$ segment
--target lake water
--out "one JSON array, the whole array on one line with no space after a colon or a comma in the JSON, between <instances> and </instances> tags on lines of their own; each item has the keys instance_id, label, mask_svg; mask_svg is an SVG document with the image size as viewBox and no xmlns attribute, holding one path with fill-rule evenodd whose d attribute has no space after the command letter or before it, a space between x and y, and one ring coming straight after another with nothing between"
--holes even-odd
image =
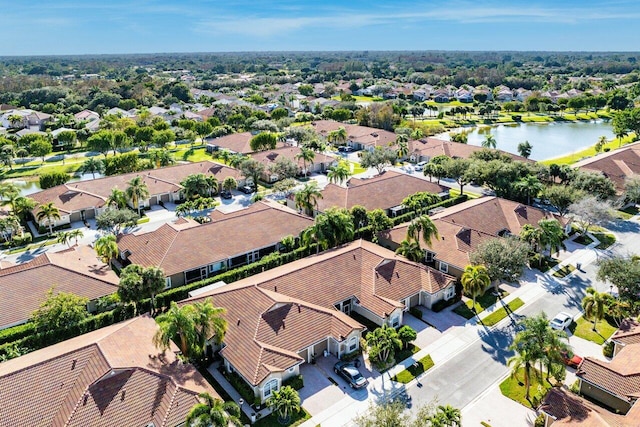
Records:
<instances>
[{"instance_id":1,"label":"lake water","mask_svg":"<svg viewBox=\"0 0 640 427\"><path fill-rule=\"evenodd\" d=\"M611 124L603 121L593 121L589 122L556 122L547 124L527 123L503 125L477 128L468 134L468 144L480 146L488 133L494 136L497 143L496 148L509 152L517 154L517 147L520 142L528 141L533 147L530 158L536 160L543 160L569 154L595 144L601 136L606 136L608 140L614 138Z\"/></svg>"},{"instance_id":2,"label":"lake water","mask_svg":"<svg viewBox=\"0 0 640 427\"><path fill-rule=\"evenodd\" d=\"M28 181L23 180L19 179L15 179L11 181L19 188L21 195L26 196L33 193L37 192L41 190L39 184L38 180ZM75 176L68 182L82 181L93 179L93 174L84 174L79 177ZM98 173L95 173L96 179L102 177L102 175Z\"/></svg>"}]
</instances>

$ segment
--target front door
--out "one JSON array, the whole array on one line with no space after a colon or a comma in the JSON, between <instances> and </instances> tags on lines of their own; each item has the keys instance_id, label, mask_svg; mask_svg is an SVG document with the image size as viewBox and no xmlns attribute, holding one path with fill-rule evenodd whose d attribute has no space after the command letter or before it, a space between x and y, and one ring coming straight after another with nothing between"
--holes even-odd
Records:
<instances>
[{"instance_id":1,"label":"front door","mask_svg":"<svg viewBox=\"0 0 640 427\"><path fill-rule=\"evenodd\" d=\"M342 310L344 314L350 315L351 309L351 302L349 301L345 302L343 304Z\"/></svg>"}]
</instances>

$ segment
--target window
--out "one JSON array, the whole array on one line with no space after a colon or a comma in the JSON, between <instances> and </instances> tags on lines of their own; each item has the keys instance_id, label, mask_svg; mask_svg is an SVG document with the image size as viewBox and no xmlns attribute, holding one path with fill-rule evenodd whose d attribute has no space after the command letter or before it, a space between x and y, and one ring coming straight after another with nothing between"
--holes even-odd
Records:
<instances>
[{"instance_id":1,"label":"window","mask_svg":"<svg viewBox=\"0 0 640 427\"><path fill-rule=\"evenodd\" d=\"M451 286L445 290L445 292L444 296L445 300L448 300L454 297L455 295L455 287Z\"/></svg>"},{"instance_id":2,"label":"window","mask_svg":"<svg viewBox=\"0 0 640 427\"><path fill-rule=\"evenodd\" d=\"M276 379L272 379L265 384L263 388L263 395L265 399L266 399L271 396L273 392L278 390L278 380Z\"/></svg>"},{"instance_id":3,"label":"window","mask_svg":"<svg viewBox=\"0 0 640 427\"><path fill-rule=\"evenodd\" d=\"M439 265L439 270L444 273L448 273L448 264L444 263L445 262L440 262Z\"/></svg>"},{"instance_id":4,"label":"window","mask_svg":"<svg viewBox=\"0 0 640 427\"><path fill-rule=\"evenodd\" d=\"M358 341L357 337L353 336L349 341L348 346L348 350L350 353L353 352L357 349L358 345Z\"/></svg>"},{"instance_id":5,"label":"window","mask_svg":"<svg viewBox=\"0 0 640 427\"><path fill-rule=\"evenodd\" d=\"M167 277L165 283L165 289L167 289L171 287L171 278L169 277Z\"/></svg>"},{"instance_id":6,"label":"window","mask_svg":"<svg viewBox=\"0 0 640 427\"><path fill-rule=\"evenodd\" d=\"M397 315L395 315L391 320L391 326L395 328L399 327L400 319L401 318Z\"/></svg>"},{"instance_id":7,"label":"window","mask_svg":"<svg viewBox=\"0 0 640 427\"><path fill-rule=\"evenodd\" d=\"M425 261L428 262L433 262L435 257L435 253L427 251L426 250L425 257Z\"/></svg>"}]
</instances>

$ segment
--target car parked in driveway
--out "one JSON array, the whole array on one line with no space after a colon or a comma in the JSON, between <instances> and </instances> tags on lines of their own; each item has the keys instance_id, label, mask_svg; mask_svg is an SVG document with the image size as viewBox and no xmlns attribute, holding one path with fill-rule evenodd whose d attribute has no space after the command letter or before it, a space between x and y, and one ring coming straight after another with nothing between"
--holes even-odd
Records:
<instances>
[{"instance_id":1,"label":"car parked in driveway","mask_svg":"<svg viewBox=\"0 0 640 427\"><path fill-rule=\"evenodd\" d=\"M223 199L231 199L232 197L232 195L230 191L228 190L222 190L220 193L220 197Z\"/></svg>"},{"instance_id":2,"label":"car parked in driveway","mask_svg":"<svg viewBox=\"0 0 640 427\"><path fill-rule=\"evenodd\" d=\"M577 368L580 364L582 362L583 358L577 355L576 355L569 350L567 351L561 351L560 353L563 359L564 363L568 366L575 368Z\"/></svg>"},{"instance_id":3,"label":"car parked in driveway","mask_svg":"<svg viewBox=\"0 0 640 427\"><path fill-rule=\"evenodd\" d=\"M353 362L342 362L337 362L334 366L334 372L344 378L348 382L350 387L358 389L368 386L368 381L360 372Z\"/></svg>"},{"instance_id":4,"label":"car parked in driveway","mask_svg":"<svg viewBox=\"0 0 640 427\"><path fill-rule=\"evenodd\" d=\"M251 186L246 185L239 188L240 191L246 194L250 194L254 192L254 190L252 186Z\"/></svg>"},{"instance_id":5,"label":"car parked in driveway","mask_svg":"<svg viewBox=\"0 0 640 427\"><path fill-rule=\"evenodd\" d=\"M426 161L422 161L417 163L414 169L416 171L423 171L425 166L426 166L427 162Z\"/></svg>"},{"instance_id":6,"label":"car parked in driveway","mask_svg":"<svg viewBox=\"0 0 640 427\"><path fill-rule=\"evenodd\" d=\"M560 312L550 321L550 325L552 329L559 330L563 330L567 327L571 325L573 318L571 315L565 312Z\"/></svg>"}]
</instances>

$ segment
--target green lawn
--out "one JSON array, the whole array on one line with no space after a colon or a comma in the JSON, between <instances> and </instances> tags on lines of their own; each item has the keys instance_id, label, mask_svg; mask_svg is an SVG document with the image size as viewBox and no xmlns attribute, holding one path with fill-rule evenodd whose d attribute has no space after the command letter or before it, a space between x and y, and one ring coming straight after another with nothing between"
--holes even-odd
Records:
<instances>
[{"instance_id":1,"label":"green lawn","mask_svg":"<svg viewBox=\"0 0 640 427\"><path fill-rule=\"evenodd\" d=\"M586 246L594 242L593 241L590 237L589 237L586 235L581 235L574 239L574 242Z\"/></svg>"},{"instance_id":2,"label":"green lawn","mask_svg":"<svg viewBox=\"0 0 640 427\"><path fill-rule=\"evenodd\" d=\"M526 393L526 389L523 382L524 376L522 369L518 371L515 377L510 376L500 384L500 389L503 395L519 403L528 408L532 408L532 403L525 398ZM535 375L532 375L530 389L529 387L530 400L535 396L542 398L553 385L544 379L544 376L539 374ZM537 377L543 377L541 382ZM538 391L539 385L543 390Z\"/></svg>"},{"instance_id":3,"label":"green lawn","mask_svg":"<svg viewBox=\"0 0 640 427\"><path fill-rule=\"evenodd\" d=\"M596 155L594 145L583 150L574 152L574 153L563 156L541 161L541 163L549 165L553 163L558 164L571 164L576 162L585 157L590 157ZM621 145L632 143L636 138L635 134L631 134L620 141L616 138L615 138L604 145L603 149L608 147L611 151L617 149Z\"/></svg>"},{"instance_id":4,"label":"green lawn","mask_svg":"<svg viewBox=\"0 0 640 427\"><path fill-rule=\"evenodd\" d=\"M493 295L494 289L492 286L490 289L485 292L482 296L476 298L475 312L474 310L473 303L472 299L470 299L463 304L459 306L455 309L453 311L457 314L467 319L473 318L476 314L481 312L492 305L496 302L498 298ZM502 295L503 298L509 294L504 292Z\"/></svg>"},{"instance_id":5,"label":"green lawn","mask_svg":"<svg viewBox=\"0 0 640 427\"><path fill-rule=\"evenodd\" d=\"M630 206L625 208L618 211L618 212L622 218L626 220L640 213L640 208L639 210L637 206Z\"/></svg>"},{"instance_id":6,"label":"green lawn","mask_svg":"<svg viewBox=\"0 0 640 427\"><path fill-rule=\"evenodd\" d=\"M410 344L408 348L397 352L395 355L395 359L397 363L401 362L415 354L420 351L419 347L412 344Z\"/></svg>"},{"instance_id":7,"label":"green lawn","mask_svg":"<svg viewBox=\"0 0 640 427\"><path fill-rule=\"evenodd\" d=\"M594 237L596 237L600 242L600 244L596 246L599 249L605 249L609 247L614 244L616 240L614 235L609 233L593 233Z\"/></svg>"},{"instance_id":8,"label":"green lawn","mask_svg":"<svg viewBox=\"0 0 640 427\"><path fill-rule=\"evenodd\" d=\"M257 421L253 425L257 427L278 427L287 426L292 427L297 426L301 424L312 417L303 407L299 412L291 415L291 421L287 424L282 424L278 421L278 417L274 412L268 416Z\"/></svg>"},{"instance_id":9,"label":"green lawn","mask_svg":"<svg viewBox=\"0 0 640 427\"><path fill-rule=\"evenodd\" d=\"M435 365L430 355L427 355L418 361L417 360L417 365L414 365L400 372L391 379L394 381L399 382L404 384L408 383L416 377L425 372Z\"/></svg>"},{"instance_id":10,"label":"green lawn","mask_svg":"<svg viewBox=\"0 0 640 427\"><path fill-rule=\"evenodd\" d=\"M576 269L573 265L568 264L559 269L555 272L554 271L553 276L559 278L563 278L567 276Z\"/></svg>"},{"instance_id":11,"label":"green lawn","mask_svg":"<svg viewBox=\"0 0 640 427\"><path fill-rule=\"evenodd\" d=\"M601 345L617 330L616 326L609 323L604 319L596 323L596 327L597 331L593 331L593 323L583 317L579 317L570 327L570 329L575 336L594 342L597 344Z\"/></svg>"},{"instance_id":12,"label":"green lawn","mask_svg":"<svg viewBox=\"0 0 640 427\"><path fill-rule=\"evenodd\" d=\"M353 165L353 169L351 172L352 176L353 175L365 172L368 169L361 167L359 163L352 162L348 162L352 165Z\"/></svg>"},{"instance_id":13,"label":"green lawn","mask_svg":"<svg viewBox=\"0 0 640 427\"><path fill-rule=\"evenodd\" d=\"M532 267L537 269L542 272L547 272L552 268L559 264L559 260L555 258L551 258L546 256L542 257L542 261L540 264L539 255L535 259L531 259L530 262Z\"/></svg>"},{"instance_id":14,"label":"green lawn","mask_svg":"<svg viewBox=\"0 0 640 427\"><path fill-rule=\"evenodd\" d=\"M486 326L493 326L506 317L507 317L508 313L506 308L502 307L489 315L480 322ZM509 313L513 312L525 304L520 298L516 298L507 305Z\"/></svg>"}]
</instances>

